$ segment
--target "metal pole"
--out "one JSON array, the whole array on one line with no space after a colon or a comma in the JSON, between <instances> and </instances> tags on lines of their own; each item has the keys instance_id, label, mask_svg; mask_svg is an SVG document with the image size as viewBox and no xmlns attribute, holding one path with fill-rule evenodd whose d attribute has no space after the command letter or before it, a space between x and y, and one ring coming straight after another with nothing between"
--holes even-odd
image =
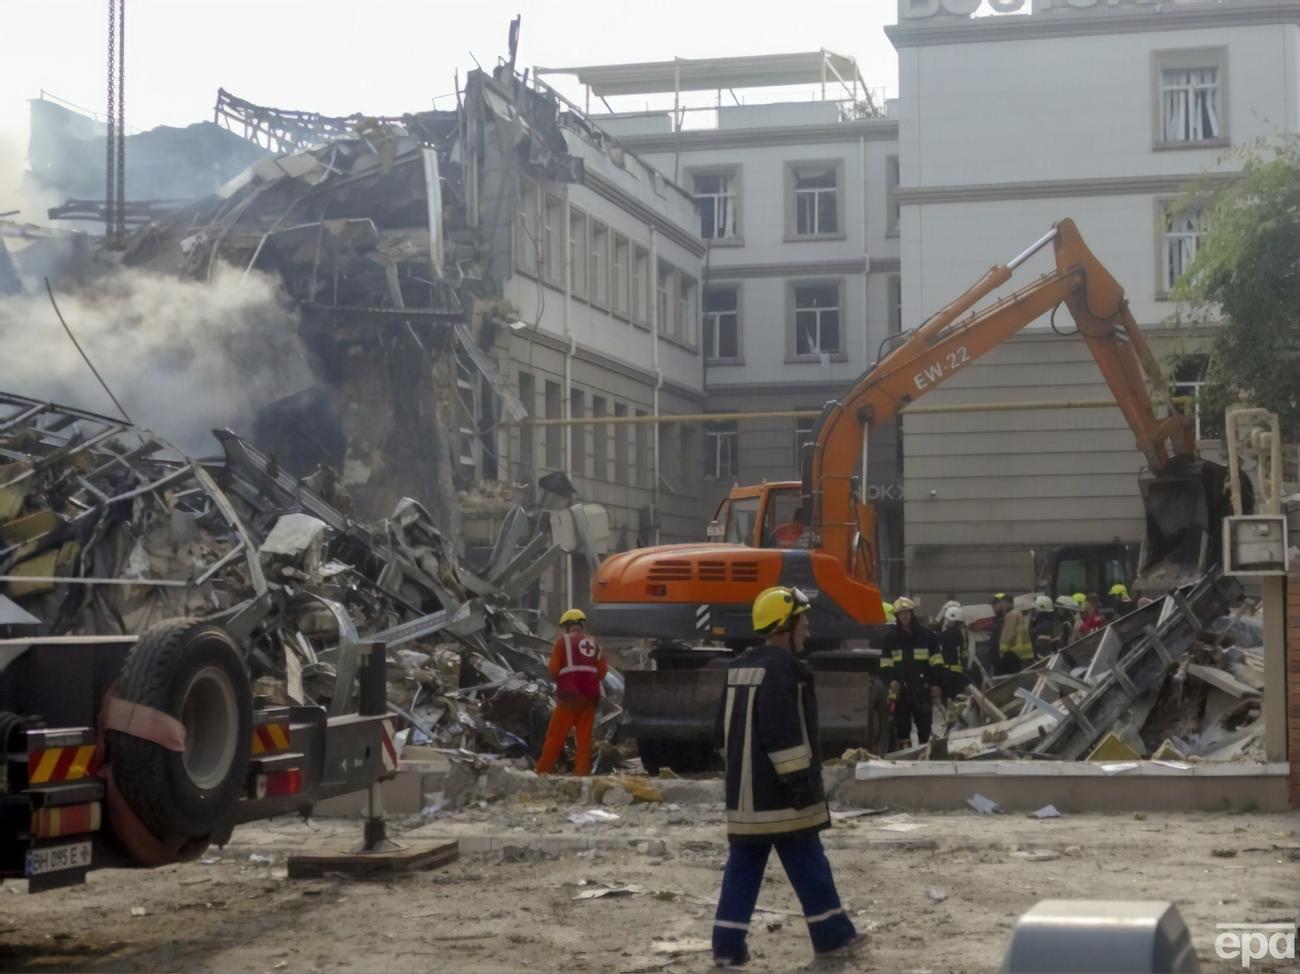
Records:
<instances>
[{"instance_id":1,"label":"metal pole","mask_svg":"<svg viewBox=\"0 0 1300 974\"><path fill-rule=\"evenodd\" d=\"M816 418L821 415L821 410L778 410L774 411L734 412L633 416L605 416L598 419L543 419L529 418L517 421L517 425L554 426L605 424L650 424L669 420L674 423L693 423L723 421L741 421L780 418L798 419L805 418ZM899 411L903 415L1025 411L1038 410L1067 409L1116 408L1115 400L1073 400L1006 402L920 406L914 405Z\"/></svg>"},{"instance_id":2,"label":"metal pole","mask_svg":"<svg viewBox=\"0 0 1300 974\"><path fill-rule=\"evenodd\" d=\"M386 645L381 642L372 642L359 647L363 657L359 674L358 715L365 717L381 716L387 714L386 681ZM387 838L380 780L376 780L369 786L364 814L362 847L357 851L369 852L389 851L398 847Z\"/></svg>"},{"instance_id":3,"label":"metal pole","mask_svg":"<svg viewBox=\"0 0 1300 974\"><path fill-rule=\"evenodd\" d=\"M1058 231L1054 228L1045 234L1029 248L1014 258L1006 265L1009 270L1014 271L1030 257L1056 238Z\"/></svg>"}]
</instances>

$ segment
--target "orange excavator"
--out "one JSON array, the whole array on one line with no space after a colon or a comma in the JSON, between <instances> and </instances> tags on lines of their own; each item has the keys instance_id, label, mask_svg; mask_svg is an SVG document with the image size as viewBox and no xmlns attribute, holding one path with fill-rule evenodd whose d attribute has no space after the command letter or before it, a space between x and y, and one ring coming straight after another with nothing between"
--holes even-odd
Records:
<instances>
[{"instance_id":1,"label":"orange excavator","mask_svg":"<svg viewBox=\"0 0 1300 974\"><path fill-rule=\"evenodd\" d=\"M1066 219L1007 264L993 267L980 281L917 328L893 337L892 346L842 397L825 405L802 461L802 480L734 488L721 504L706 543L659 546L619 553L604 560L593 580L593 625L603 635L721 643L733 651L753 642L749 605L761 590L777 584L800 586L813 600L812 631L821 651L881 634L886 622L877 581L876 512L865 499L861 473L869 432L1046 313L1065 303L1148 463L1139 485L1147 512L1147 531L1138 576L1155 578L1154 587L1170 588L1212 564L1219 522L1227 510L1224 469L1196 458L1194 422L1171 398L1164 377L1130 311L1121 286L1086 246L1073 221ZM629 738L645 732L645 718L657 729L674 726L671 713L686 687L659 694L650 708L637 708L630 683L623 731ZM974 306L1011 279L1015 270L1050 243L1057 268L1020 290L978 311Z\"/></svg>"}]
</instances>

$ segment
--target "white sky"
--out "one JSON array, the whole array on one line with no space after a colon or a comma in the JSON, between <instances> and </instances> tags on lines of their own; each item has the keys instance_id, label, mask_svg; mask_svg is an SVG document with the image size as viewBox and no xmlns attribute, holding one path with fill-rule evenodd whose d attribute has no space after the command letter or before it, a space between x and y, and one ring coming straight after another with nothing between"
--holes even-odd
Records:
<instances>
[{"instance_id":1,"label":"white sky","mask_svg":"<svg viewBox=\"0 0 1300 974\"><path fill-rule=\"evenodd\" d=\"M395 114L430 107L430 97L454 91L453 72L474 67L470 52L488 69L506 52L508 22L515 13L524 14L518 65L573 65L829 49L855 57L869 86L896 90L896 57L881 27L896 20L896 0L778 3L767 0L654 0L635 4L616 0L536 0L511 4L488 0L127 0L126 104L128 125L142 130L159 124L186 124L210 117L218 86L256 103L336 114ZM0 36L6 40L0 63L0 155L26 150L27 100L45 90L78 105L102 112L105 100L107 0L0 0Z\"/></svg>"}]
</instances>

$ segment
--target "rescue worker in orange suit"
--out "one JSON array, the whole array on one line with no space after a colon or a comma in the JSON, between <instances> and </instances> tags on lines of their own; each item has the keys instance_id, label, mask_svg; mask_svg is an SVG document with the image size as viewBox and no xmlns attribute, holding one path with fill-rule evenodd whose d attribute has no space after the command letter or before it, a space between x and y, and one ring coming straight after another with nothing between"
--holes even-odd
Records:
<instances>
[{"instance_id":1,"label":"rescue worker in orange suit","mask_svg":"<svg viewBox=\"0 0 1300 974\"><path fill-rule=\"evenodd\" d=\"M535 769L538 774L549 774L559 758L571 729L575 732L576 741L574 775L585 776L591 774L591 756L594 724L601 693L601 684L607 672L607 661L603 651L594 638L585 632L586 615L580 610L572 607L562 615L560 621L564 631L554 644L549 663L549 671L556 682L555 707L551 716L544 745Z\"/></svg>"}]
</instances>

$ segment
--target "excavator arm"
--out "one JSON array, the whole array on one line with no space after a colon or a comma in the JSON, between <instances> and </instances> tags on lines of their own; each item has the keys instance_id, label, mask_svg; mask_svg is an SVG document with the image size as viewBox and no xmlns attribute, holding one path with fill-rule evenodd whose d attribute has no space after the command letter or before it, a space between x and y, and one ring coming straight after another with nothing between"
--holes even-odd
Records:
<instances>
[{"instance_id":1,"label":"excavator arm","mask_svg":"<svg viewBox=\"0 0 1300 974\"><path fill-rule=\"evenodd\" d=\"M815 440L803 461L804 509L811 513L812 544L839 558L846 565L863 563L862 547L874 544L874 516L863 503L858 479L865 433L894 417L901 409L943 383L1033 321L1064 303L1071 313L1153 473L1165 469L1175 457L1195 458L1194 422L1174 407L1160 368L1130 312L1121 286L1085 245L1073 221L1064 219L1030 248L1005 265L995 266L974 286L907 336L857 382L846 397L826 404L815 430ZM1055 250L1056 270L978 312L973 310L979 301L1011 279L1015 269L1050 242ZM866 554L865 575L875 563L874 551Z\"/></svg>"}]
</instances>

